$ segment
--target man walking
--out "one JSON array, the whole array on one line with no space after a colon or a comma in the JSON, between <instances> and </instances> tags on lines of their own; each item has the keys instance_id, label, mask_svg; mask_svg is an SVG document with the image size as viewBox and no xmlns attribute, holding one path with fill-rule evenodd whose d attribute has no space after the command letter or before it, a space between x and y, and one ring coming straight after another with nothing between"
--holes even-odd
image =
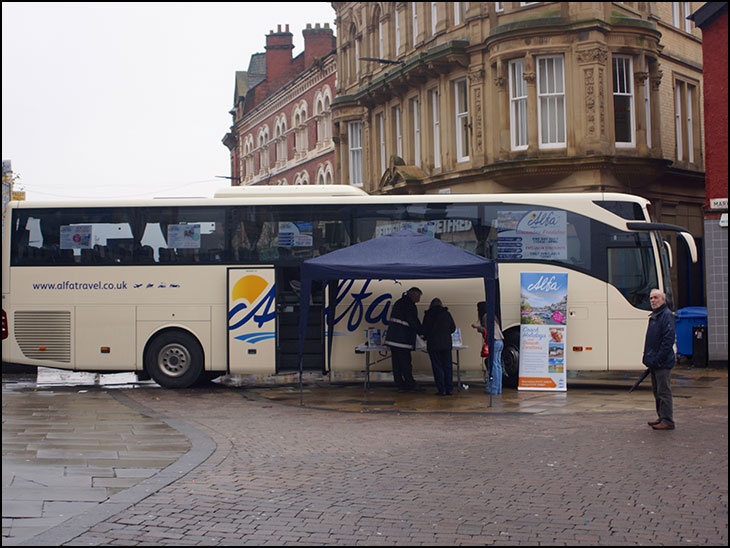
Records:
<instances>
[{"instance_id":1,"label":"man walking","mask_svg":"<svg viewBox=\"0 0 730 548\"><path fill-rule=\"evenodd\" d=\"M653 289L650 294L651 311L646 336L642 363L650 369L652 388L655 399L658 419L648 423L654 430L671 430L675 428L675 424L673 420L673 404L670 383L670 372L675 363L674 345L675 339L675 322L673 314L666 305L666 295L658 289Z\"/></svg>"},{"instance_id":2,"label":"man walking","mask_svg":"<svg viewBox=\"0 0 730 548\"><path fill-rule=\"evenodd\" d=\"M423 292L414 286L406 292L393 306L386 336L385 344L391 347L393 376L398 392L414 391L418 390L412 374L411 350L415 349L416 336L422 329L416 306Z\"/></svg>"}]
</instances>

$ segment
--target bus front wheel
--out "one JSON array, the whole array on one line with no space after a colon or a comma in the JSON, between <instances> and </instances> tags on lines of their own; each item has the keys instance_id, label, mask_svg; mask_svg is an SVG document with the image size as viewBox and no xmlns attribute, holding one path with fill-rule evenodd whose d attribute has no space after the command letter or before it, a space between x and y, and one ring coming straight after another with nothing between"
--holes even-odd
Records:
<instances>
[{"instance_id":1,"label":"bus front wheel","mask_svg":"<svg viewBox=\"0 0 730 548\"><path fill-rule=\"evenodd\" d=\"M510 388L517 388L519 377L519 357L520 353L519 328L510 330L505 333L504 348L502 354L503 376L503 385Z\"/></svg>"},{"instance_id":2,"label":"bus front wheel","mask_svg":"<svg viewBox=\"0 0 730 548\"><path fill-rule=\"evenodd\" d=\"M189 333L178 330L165 332L155 337L149 345L145 354L145 368L153 379L160 385L166 388L186 388L195 384L200 377L204 366L204 358L202 348L196 339Z\"/></svg>"}]
</instances>

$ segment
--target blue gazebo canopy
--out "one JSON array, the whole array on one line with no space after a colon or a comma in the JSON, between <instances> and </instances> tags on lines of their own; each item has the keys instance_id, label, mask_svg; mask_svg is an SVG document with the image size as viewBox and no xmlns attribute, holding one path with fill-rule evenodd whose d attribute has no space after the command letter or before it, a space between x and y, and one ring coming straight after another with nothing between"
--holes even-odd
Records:
<instances>
[{"instance_id":1,"label":"blue gazebo canopy","mask_svg":"<svg viewBox=\"0 0 730 548\"><path fill-rule=\"evenodd\" d=\"M442 241L419 233L404 230L399 232L362 242L303 262L301 269L301 290L299 334L299 365L301 382L303 349L308 316L312 280L325 280L336 291L338 279L427 279L482 278L484 283L490 350L493 344L493 334L496 281L498 277L497 266L495 262ZM329 347L331 352L333 331L331 323L335 315L335 298L329 297Z\"/></svg>"}]
</instances>

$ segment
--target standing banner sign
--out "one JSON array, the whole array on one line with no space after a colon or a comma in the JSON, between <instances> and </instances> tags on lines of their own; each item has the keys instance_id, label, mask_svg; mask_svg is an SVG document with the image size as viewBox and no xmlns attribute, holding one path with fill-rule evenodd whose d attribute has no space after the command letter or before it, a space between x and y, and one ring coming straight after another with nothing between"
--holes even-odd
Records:
<instances>
[{"instance_id":1,"label":"standing banner sign","mask_svg":"<svg viewBox=\"0 0 730 548\"><path fill-rule=\"evenodd\" d=\"M521 305L519 390L566 391L566 338L567 294L568 274L538 273L521 273Z\"/></svg>"}]
</instances>

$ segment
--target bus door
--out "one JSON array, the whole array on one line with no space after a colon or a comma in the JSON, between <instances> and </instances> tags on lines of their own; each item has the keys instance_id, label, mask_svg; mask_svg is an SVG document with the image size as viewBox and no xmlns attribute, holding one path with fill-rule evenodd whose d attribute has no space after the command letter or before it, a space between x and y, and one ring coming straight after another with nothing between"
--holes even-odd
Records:
<instances>
[{"instance_id":1,"label":"bus door","mask_svg":"<svg viewBox=\"0 0 730 548\"><path fill-rule=\"evenodd\" d=\"M227 336L229 373L234 374L275 374L276 343L275 318L276 314L275 299L275 271L273 267L233 267L228 269L227 278L227 315L228 337Z\"/></svg>"},{"instance_id":2,"label":"bus door","mask_svg":"<svg viewBox=\"0 0 730 548\"><path fill-rule=\"evenodd\" d=\"M276 318L277 348L276 369L277 373L299 371L298 356L300 304L300 266L286 266L276 268ZM324 295L321 283L314 282L312 286L306 336L304 343L303 364L303 370L325 370L324 317Z\"/></svg>"}]
</instances>

